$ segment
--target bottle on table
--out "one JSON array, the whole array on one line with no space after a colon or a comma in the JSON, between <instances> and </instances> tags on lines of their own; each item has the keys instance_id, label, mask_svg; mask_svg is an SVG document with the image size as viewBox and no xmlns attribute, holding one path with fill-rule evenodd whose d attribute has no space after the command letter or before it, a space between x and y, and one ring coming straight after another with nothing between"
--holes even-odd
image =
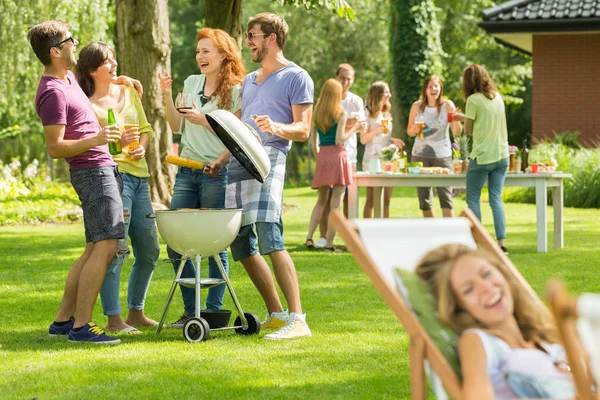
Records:
<instances>
[{"instance_id":1,"label":"bottle on table","mask_svg":"<svg viewBox=\"0 0 600 400\"><path fill-rule=\"evenodd\" d=\"M523 146L521 152L521 171L526 173L526 169L528 168L528 155L529 151L527 147L527 141L525 138L523 141Z\"/></svg>"},{"instance_id":2,"label":"bottle on table","mask_svg":"<svg viewBox=\"0 0 600 400\"><path fill-rule=\"evenodd\" d=\"M407 152L403 149L401 153L401 164L400 171L403 173L408 173L408 161Z\"/></svg>"},{"instance_id":3,"label":"bottle on table","mask_svg":"<svg viewBox=\"0 0 600 400\"><path fill-rule=\"evenodd\" d=\"M122 150L122 148L120 140L116 140L118 141L108 143L109 149L109 153L112 155L116 155L121 154ZM108 126L116 125L116 120L114 114L113 108L109 108L108 111Z\"/></svg>"}]
</instances>

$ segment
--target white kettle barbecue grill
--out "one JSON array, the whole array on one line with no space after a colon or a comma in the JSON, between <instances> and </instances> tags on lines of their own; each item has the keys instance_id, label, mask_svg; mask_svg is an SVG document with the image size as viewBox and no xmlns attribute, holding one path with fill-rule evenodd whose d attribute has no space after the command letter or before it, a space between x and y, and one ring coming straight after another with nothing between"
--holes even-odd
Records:
<instances>
[{"instance_id":1,"label":"white kettle barbecue grill","mask_svg":"<svg viewBox=\"0 0 600 400\"><path fill-rule=\"evenodd\" d=\"M233 326L215 328L211 330L235 329L237 334L258 334L260 330L260 319L252 313L244 313L218 255L223 250L227 248L235 238L241 226L242 209L178 209L180 210L157 211L147 217L155 218L159 233L168 246L181 254L181 261L172 285L156 332L161 333L167 312L178 284L195 289L195 298L196 308L194 317L186 321L183 327L184 338L191 342L199 342L208 339L211 329L206 319L202 318L200 297L201 289L226 284L238 314ZM260 141L260 137L230 112L223 110L216 110L205 115L212 128L223 143L253 177L262 183L270 171L269 158ZM213 257L224 279L201 278L201 256ZM180 278L187 259L195 261L197 275L193 278ZM204 234L194 233L200 231Z\"/></svg>"}]
</instances>

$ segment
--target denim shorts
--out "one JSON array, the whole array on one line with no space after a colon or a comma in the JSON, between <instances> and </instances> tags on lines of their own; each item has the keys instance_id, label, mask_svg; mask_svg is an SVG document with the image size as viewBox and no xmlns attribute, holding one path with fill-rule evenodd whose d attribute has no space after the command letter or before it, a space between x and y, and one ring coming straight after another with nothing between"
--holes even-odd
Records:
<instances>
[{"instance_id":1,"label":"denim shorts","mask_svg":"<svg viewBox=\"0 0 600 400\"><path fill-rule=\"evenodd\" d=\"M121 176L116 166L100 167L85 169L70 169L71 182L82 204L85 232L87 243L94 243L110 239L121 239L125 237L124 226L123 208L121 196L123 185Z\"/></svg>"},{"instance_id":2,"label":"denim shorts","mask_svg":"<svg viewBox=\"0 0 600 400\"><path fill-rule=\"evenodd\" d=\"M265 255L275 251L285 250L283 238L283 227L281 219L277 223L269 222L258 222L254 224L246 225L241 227L236 238L230 246L234 261L241 261L257 253L256 243L258 237L258 247L261 255Z\"/></svg>"}]
</instances>

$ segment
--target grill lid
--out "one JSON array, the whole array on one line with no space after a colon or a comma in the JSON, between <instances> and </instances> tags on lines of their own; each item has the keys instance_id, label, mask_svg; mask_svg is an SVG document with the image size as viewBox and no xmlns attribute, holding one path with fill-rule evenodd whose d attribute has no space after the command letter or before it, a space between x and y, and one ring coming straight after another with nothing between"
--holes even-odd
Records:
<instances>
[{"instance_id":1,"label":"grill lid","mask_svg":"<svg viewBox=\"0 0 600 400\"><path fill-rule=\"evenodd\" d=\"M218 109L206 114L206 117L211 127L219 138L231 153L250 174L262 184L270 171L270 163L268 155L263 146L259 135L251 127L244 123L232 113L225 110Z\"/></svg>"}]
</instances>

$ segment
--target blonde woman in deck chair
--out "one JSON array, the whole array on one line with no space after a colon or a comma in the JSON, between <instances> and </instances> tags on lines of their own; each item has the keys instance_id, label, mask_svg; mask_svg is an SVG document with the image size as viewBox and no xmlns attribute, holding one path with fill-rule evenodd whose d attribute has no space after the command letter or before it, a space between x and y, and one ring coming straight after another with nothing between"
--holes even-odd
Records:
<instances>
[{"instance_id":1,"label":"blonde woman in deck chair","mask_svg":"<svg viewBox=\"0 0 600 400\"><path fill-rule=\"evenodd\" d=\"M426 284L436 301L441 321L459 334L458 351L463 378L462 387L464 399L468 399L557 398L573 398L576 394L563 346L558 343L558 335L549 314L540 310L541 305L532 301L523 284L517 280L502 261L484 250L477 250L463 245L447 244L428 252L417 265L416 273Z\"/></svg>"}]
</instances>

